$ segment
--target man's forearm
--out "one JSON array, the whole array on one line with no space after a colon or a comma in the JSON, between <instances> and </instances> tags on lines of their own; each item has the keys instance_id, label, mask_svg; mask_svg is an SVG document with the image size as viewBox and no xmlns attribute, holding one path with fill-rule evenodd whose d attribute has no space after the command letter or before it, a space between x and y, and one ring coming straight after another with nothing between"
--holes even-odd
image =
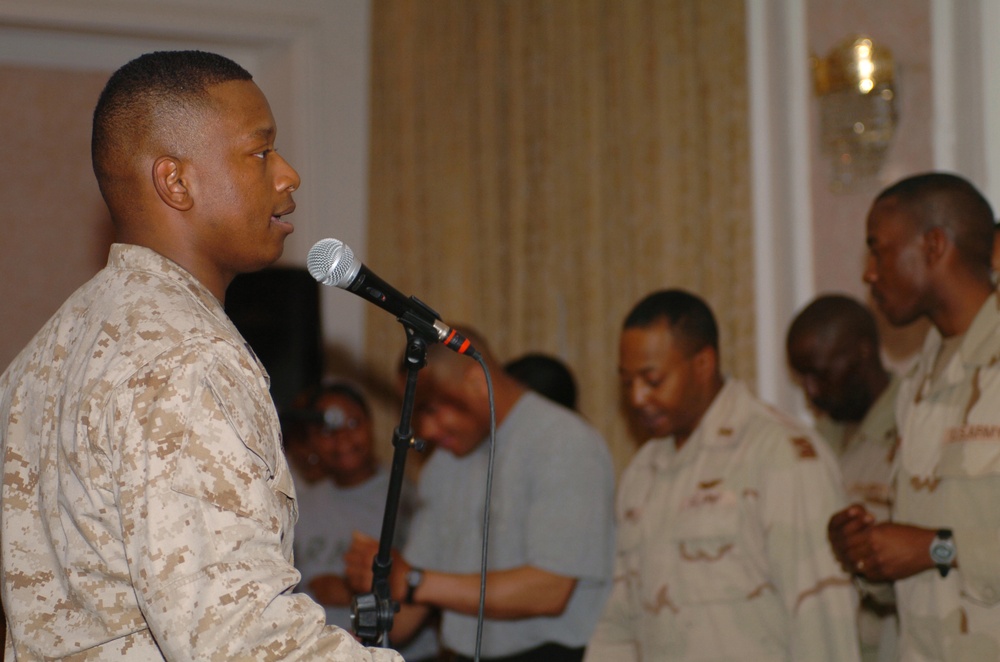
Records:
<instances>
[{"instance_id":1,"label":"man's forearm","mask_svg":"<svg viewBox=\"0 0 1000 662\"><path fill-rule=\"evenodd\" d=\"M488 572L487 577L485 616L494 619L516 619L540 616L558 615L565 609L576 583L576 579L559 575L529 566L514 569ZM421 584L413 594L416 603L470 615L478 614L480 598L480 576L476 574L456 574L427 571Z\"/></svg>"}]
</instances>

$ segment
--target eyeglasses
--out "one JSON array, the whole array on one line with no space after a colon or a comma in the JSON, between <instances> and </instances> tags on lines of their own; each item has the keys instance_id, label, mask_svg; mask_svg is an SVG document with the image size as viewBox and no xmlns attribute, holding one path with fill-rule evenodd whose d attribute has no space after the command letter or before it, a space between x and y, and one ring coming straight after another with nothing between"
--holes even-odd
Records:
<instances>
[{"instance_id":1,"label":"eyeglasses","mask_svg":"<svg viewBox=\"0 0 1000 662\"><path fill-rule=\"evenodd\" d=\"M356 417L349 417L342 408L334 406L326 409L320 412L319 428L325 433L330 433L347 430L349 431L359 429L364 423L363 419Z\"/></svg>"}]
</instances>

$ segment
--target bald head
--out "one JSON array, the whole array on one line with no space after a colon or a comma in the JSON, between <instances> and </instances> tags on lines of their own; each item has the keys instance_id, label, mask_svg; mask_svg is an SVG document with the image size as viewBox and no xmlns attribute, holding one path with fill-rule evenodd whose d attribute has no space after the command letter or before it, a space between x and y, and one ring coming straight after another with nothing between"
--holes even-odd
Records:
<instances>
[{"instance_id":1,"label":"bald head","mask_svg":"<svg viewBox=\"0 0 1000 662\"><path fill-rule=\"evenodd\" d=\"M422 372L416 395L414 418L417 434L431 443L458 456L463 456L477 447L490 432L492 413L495 413L496 425L500 425L527 389L501 369L482 335L467 327L452 327L470 341L479 351L481 360L488 368L491 378L488 382L479 365L467 355L460 355L440 344L428 346L426 367ZM495 408L491 408L489 383L492 382Z\"/></svg>"},{"instance_id":2,"label":"bald head","mask_svg":"<svg viewBox=\"0 0 1000 662\"><path fill-rule=\"evenodd\" d=\"M136 185L140 179L149 175L145 170L152 160L162 155L186 156L192 145L199 141L202 123L198 120L212 104L209 88L220 83L236 80L250 81L252 76L232 60L215 54L197 51L151 52L131 61L112 75L101 94L94 112L91 150L94 171L103 196L116 223L134 213Z\"/></svg>"},{"instance_id":3,"label":"bald head","mask_svg":"<svg viewBox=\"0 0 1000 662\"><path fill-rule=\"evenodd\" d=\"M440 343L428 345L427 352L427 368L435 377L452 378L471 368L478 371L479 367L468 355L460 354ZM451 328L459 334L465 337L469 342L480 354L492 373L498 364L485 339L479 332L469 326L452 326Z\"/></svg>"}]
</instances>

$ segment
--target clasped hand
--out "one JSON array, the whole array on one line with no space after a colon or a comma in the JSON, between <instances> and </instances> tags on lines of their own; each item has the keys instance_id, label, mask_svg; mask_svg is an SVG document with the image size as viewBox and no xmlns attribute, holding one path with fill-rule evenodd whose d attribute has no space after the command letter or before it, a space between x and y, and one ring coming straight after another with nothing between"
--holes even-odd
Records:
<instances>
[{"instance_id":1,"label":"clasped hand","mask_svg":"<svg viewBox=\"0 0 1000 662\"><path fill-rule=\"evenodd\" d=\"M832 516L828 525L828 537L838 560L846 572L876 582L902 579L935 567L929 555L929 548L935 535L934 530L903 524L888 522L877 523L873 515L860 504L854 504Z\"/></svg>"}]
</instances>

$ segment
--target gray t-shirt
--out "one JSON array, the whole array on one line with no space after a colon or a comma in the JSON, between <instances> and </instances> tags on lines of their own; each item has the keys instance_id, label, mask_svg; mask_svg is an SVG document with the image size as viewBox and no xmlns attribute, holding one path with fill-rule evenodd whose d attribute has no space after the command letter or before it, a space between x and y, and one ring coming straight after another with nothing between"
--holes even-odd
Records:
<instances>
[{"instance_id":1,"label":"gray t-shirt","mask_svg":"<svg viewBox=\"0 0 1000 662\"><path fill-rule=\"evenodd\" d=\"M519 400L497 431L490 529L489 570L503 570L528 565L579 580L565 611L560 616L509 620L485 620L482 650L483 657L507 656L549 642L580 648L587 643L610 590L614 543L613 505L614 472L607 446L600 434L576 414L529 391ZM419 488L420 505L414 517L404 557L415 566L451 573L479 573L489 447L485 442L462 459L442 450L435 451L422 471ZM442 623L442 641L446 647L469 657L475 652L476 617L445 611Z\"/></svg>"}]
</instances>

